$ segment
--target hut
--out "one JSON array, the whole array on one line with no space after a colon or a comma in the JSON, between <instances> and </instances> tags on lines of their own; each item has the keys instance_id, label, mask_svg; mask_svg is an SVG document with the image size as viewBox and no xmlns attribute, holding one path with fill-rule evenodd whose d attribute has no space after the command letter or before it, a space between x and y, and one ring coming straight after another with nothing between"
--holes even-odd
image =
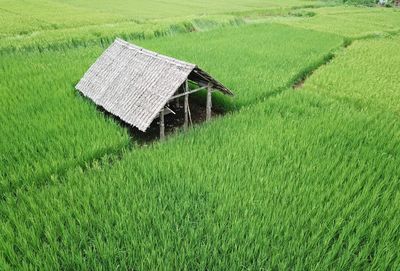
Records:
<instances>
[{"instance_id":1,"label":"hut","mask_svg":"<svg viewBox=\"0 0 400 271\"><path fill-rule=\"evenodd\" d=\"M202 90L207 91L206 112L206 120L211 119L212 93L218 91L227 95L234 95L231 91L196 65L182 61L150 51L117 38L104 52L87 71L76 86L81 93L113 115L144 132L156 118L159 118L160 132L160 139L164 138L165 131L164 124L164 115L173 112L167 105L175 100L184 99L184 127L186 131L188 124L189 95Z\"/></svg>"}]
</instances>

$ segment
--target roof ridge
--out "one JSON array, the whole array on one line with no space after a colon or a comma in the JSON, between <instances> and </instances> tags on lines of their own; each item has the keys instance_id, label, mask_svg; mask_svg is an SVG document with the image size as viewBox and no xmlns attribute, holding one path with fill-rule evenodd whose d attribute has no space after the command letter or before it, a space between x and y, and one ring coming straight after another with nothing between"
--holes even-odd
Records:
<instances>
[{"instance_id":1,"label":"roof ridge","mask_svg":"<svg viewBox=\"0 0 400 271\"><path fill-rule=\"evenodd\" d=\"M164 61L169 62L177 66L182 66L186 68L188 68L188 67L193 69L197 67L197 65L192 63L187 62L180 60L161 54L155 52L144 48L134 44L128 42L120 38L116 38L114 42L117 42L129 48L134 50L139 51L143 54L145 54L151 57L160 59Z\"/></svg>"}]
</instances>

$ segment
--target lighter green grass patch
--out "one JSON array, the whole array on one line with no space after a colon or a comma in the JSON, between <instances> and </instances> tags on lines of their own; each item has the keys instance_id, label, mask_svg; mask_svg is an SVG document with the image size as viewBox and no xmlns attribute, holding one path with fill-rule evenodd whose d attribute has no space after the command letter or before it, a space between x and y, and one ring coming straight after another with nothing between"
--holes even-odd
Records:
<instances>
[{"instance_id":1,"label":"lighter green grass patch","mask_svg":"<svg viewBox=\"0 0 400 271\"><path fill-rule=\"evenodd\" d=\"M301 18L294 20L283 18L278 18L274 20L286 24L293 26L325 32L337 34L351 38L358 38L366 36L382 35L388 32L400 31L400 13L398 9L384 8L352 7L335 7L331 8L322 8L313 10L317 15L307 18Z\"/></svg>"},{"instance_id":2,"label":"lighter green grass patch","mask_svg":"<svg viewBox=\"0 0 400 271\"><path fill-rule=\"evenodd\" d=\"M400 82L400 58L399 51L400 37L380 39L365 41L356 41L349 47L341 52L330 64L323 67L316 72L305 84L305 89L352 103L364 108L369 108L372 110L386 110L394 112L400 116L400 92L399 88Z\"/></svg>"}]
</instances>

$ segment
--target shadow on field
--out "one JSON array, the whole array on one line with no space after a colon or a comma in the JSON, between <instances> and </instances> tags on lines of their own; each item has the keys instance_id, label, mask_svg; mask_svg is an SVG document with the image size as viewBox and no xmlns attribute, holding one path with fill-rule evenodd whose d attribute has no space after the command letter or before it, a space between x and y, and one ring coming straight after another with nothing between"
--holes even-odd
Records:
<instances>
[{"instance_id":1,"label":"shadow on field","mask_svg":"<svg viewBox=\"0 0 400 271\"><path fill-rule=\"evenodd\" d=\"M146 131L145 133L125 122L118 117L105 110L103 107L96 105L97 109L103 113L107 118L111 118L122 127L127 130L132 140L141 145L146 145L160 139L160 133L159 118L154 119L154 120ZM167 137L174 134L174 133L183 132L184 118L184 106L182 101L178 105L174 102L167 105L175 114L171 113L164 116L165 128L165 136ZM191 124L200 124L206 120L206 105L204 100L199 97L189 95L189 128ZM228 111L224 110L217 105L213 105L211 114L212 118L225 115ZM90 100L82 95L81 96L88 100Z\"/></svg>"}]
</instances>

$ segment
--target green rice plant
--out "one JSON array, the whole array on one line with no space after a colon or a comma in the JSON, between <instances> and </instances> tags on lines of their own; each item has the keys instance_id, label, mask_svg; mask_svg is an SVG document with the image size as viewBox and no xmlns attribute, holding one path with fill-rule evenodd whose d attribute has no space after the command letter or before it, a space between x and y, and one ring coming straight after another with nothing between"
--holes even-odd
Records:
<instances>
[{"instance_id":1,"label":"green rice plant","mask_svg":"<svg viewBox=\"0 0 400 271\"><path fill-rule=\"evenodd\" d=\"M129 0L117 0L113 2L110 2L106 0L85 0L70 0L69 3L74 6L95 10L100 10L133 17L139 19L143 18L148 19L172 17L183 17L187 15L200 14L218 14L232 12L241 12L269 8L284 8L296 6L304 6L324 4L324 1L312 0L286 0L282 1L264 0L250 0L246 1L236 0L215 0L205 0L201 1L197 0L192 1L186 0L177 0L150 2L143 0L127 1ZM58 0L57 2L62 2Z\"/></svg>"},{"instance_id":2,"label":"green rice plant","mask_svg":"<svg viewBox=\"0 0 400 271\"><path fill-rule=\"evenodd\" d=\"M185 19L189 16L198 15L217 15L235 12L239 12L264 9L288 8L294 6L305 6L311 3L316 4L322 4L323 2L315 0L289 0L281 1L249 0L245 2L238 0L197 0L193 1L183 0L155 1L137 0L132 1L128 0L116 0L111 2L103 0L98 1L90 0L70 0L66 1L54 0L26 0L22 1L4 0L0 0L0 14L10 19L1 19L2 25L0 32L0 36L6 34L10 35L14 34L18 35L22 32L26 34L31 33L33 35L35 30L46 29L48 30L104 24L108 24L138 20L159 19L174 18L179 22L178 18Z\"/></svg>"},{"instance_id":3,"label":"green rice plant","mask_svg":"<svg viewBox=\"0 0 400 271\"><path fill-rule=\"evenodd\" d=\"M396 114L400 115L400 107L399 103L400 97L399 87L400 81L400 55L398 54L400 41L400 37L393 37L394 38L377 39L369 41L357 41L345 50L341 51L335 59L329 64L319 69L310 79L306 81L305 88L308 90L320 93L326 96L333 97L341 101L350 102L362 108L374 108L374 110L389 110Z\"/></svg>"},{"instance_id":4,"label":"green rice plant","mask_svg":"<svg viewBox=\"0 0 400 271\"><path fill-rule=\"evenodd\" d=\"M9 198L0 207L0 262L11 269L31 268L38 269L111 269L116 266L122 269L298 269L359 269L399 269L399 202L399 162L400 140L396 135L400 130L398 117L389 112L369 112L310 92L288 91L283 94L193 129L188 133L171 138L167 142L125 154L122 160L111 166L95 166L89 171L74 170L52 185L38 189L34 187L25 192Z\"/></svg>"},{"instance_id":5,"label":"green rice plant","mask_svg":"<svg viewBox=\"0 0 400 271\"><path fill-rule=\"evenodd\" d=\"M377 1L375 0L342 0L343 2L344 3L352 5L358 5L373 6L377 4Z\"/></svg>"},{"instance_id":6,"label":"green rice plant","mask_svg":"<svg viewBox=\"0 0 400 271\"><path fill-rule=\"evenodd\" d=\"M261 100L277 93L291 86L294 82L303 77L311 71L331 58L333 51L340 47L343 41L339 36L281 26L274 24L267 24L263 25L249 25L231 29L219 29L210 32L190 34L151 40L140 40L136 42L149 49L197 64L212 74L235 92L235 98L231 100L222 95L215 97L220 106L232 109Z\"/></svg>"},{"instance_id":7,"label":"green rice plant","mask_svg":"<svg viewBox=\"0 0 400 271\"><path fill-rule=\"evenodd\" d=\"M22 186L48 182L51 175L61 173L67 169L110 152L117 152L129 143L126 132L118 127L111 119L104 120L102 113L96 111L95 106L78 95L74 87L84 72L105 49L99 46L92 47L40 52L4 54L1 64L1 82L0 119L4 123L1 130L1 138L7 138L0 146L0 156L2 160L1 185L4 192L14 191ZM341 37L277 25L252 25L241 28L228 28L221 30L160 39L141 44L147 47L170 55L197 63L234 90L237 97L232 101L217 99L214 104L231 109L255 102L280 91L308 69L322 61L327 54L341 43ZM297 43L297 37L303 37L303 43ZM259 47L264 44L268 45L260 52ZM239 55L235 60L230 55Z\"/></svg>"},{"instance_id":8,"label":"green rice plant","mask_svg":"<svg viewBox=\"0 0 400 271\"><path fill-rule=\"evenodd\" d=\"M25 35L12 35L0 39L0 54L8 54L20 50L29 51L40 50L38 51L51 50L56 50L97 45L107 46L117 37L121 37L125 39L134 39L132 40L144 39L190 32L210 30L215 28L227 26L237 26L245 23L244 21L231 15L221 15L219 16L200 16L188 17L184 19L169 19L146 21L131 21L92 25L86 25L78 27L54 29L48 29Z\"/></svg>"},{"instance_id":9,"label":"green rice plant","mask_svg":"<svg viewBox=\"0 0 400 271\"><path fill-rule=\"evenodd\" d=\"M286 1L274 4L255 6L249 10L245 8L241 11L231 12L227 8L223 14L215 14L214 10L200 14L198 9L172 17L167 13L149 18L138 15L131 17L121 17L121 13L116 13L120 16L112 17L111 13L104 14L95 8L96 12L90 11L80 5L76 6L71 6L64 4L54 4L49 10L50 15L45 12L42 14L40 10L41 5L53 5L48 2L42 2L35 0L35 4L30 2L23 5L17 2L10 3L6 0L2 0L2 4L6 6L11 10L4 9L4 14L32 19L25 24L23 20L19 25L15 19L6 17L4 21L4 33L0 33L0 53L6 53L21 49L28 50L35 50L54 49L62 47L68 48L80 46L87 46L95 44L105 44L119 36L131 39L145 39L159 36L170 35L176 33L202 31L232 25L241 25L248 21L248 17L261 16L280 16L284 14L292 16L311 16L315 12L299 10L301 6L292 6L295 2ZM325 2L313 1L313 7L329 5ZM57 21L51 21L51 14L60 12ZM136 7L131 2L127 3L131 7ZM101 5L96 2L96 7L101 9ZM182 8L182 3L178 6ZM112 8L107 11L112 12ZM143 7L142 11L147 10ZM176 12L176 9L170 9Z\"/></svg>"},{"instance_id":10,"label":"green rice plant","mask_svg":"<svg viewBox=\"0 0 400 271\"><path fill-rule=\"evenodd\" d=\"M27 16L23 16L4 10L0 8L0 22L1 28L0 37L0 41L5 37L10 35L14 36L23 35L35 31L42 30L40 29L51 27L48 24Z\"/></svg>"},{"instance_id":11,"label":"green rice plant","mask_svg":"<svg viewBox=\"0 0 400 271\"><path fill-rule=\"evenodd\" d=\"M125 132L109 119L105 120L93 105L77 95L74 86L89 66L101 53L103 48L99 46L56 51L6 54L1 63L1 77L6 79L0 82L2 98L0 102L2 126L2 138L9 138L1 145L2 171L2 191L13 191L22 185L28 186L32 183L47 181L50 175L59 172L105 153L118 151L129 142ZM235 91L237 97L227 105L224 100L216 100L216 104L230 109L254 102L280 91L295 80L298 75L319 62L334 48L340 45L342 39L332 35L293 29L289 27L276 25L253 25L242 28L233 28L203 33L196 33L173 38L158 39L141 45L196 63L205 68ZM303 43L297 43L296 37L304 37ZM260 44L265 44L263 51L259 51ZM230 55L239 55L233 60ZM291 47L287 44L291 42L295 43ZM290 40L284 36L293 36ZM286 47L287 50L278 50Z\"/></svg>"},{"instance_id":12,"label":"green rice plant","mask_svg":"<svg viewBox=\"0 0 400 271\"><path fill-rule=\"evenodd\" d=\"M105 11L101 11L96 9L89 9L76 6L70 4L65 1L29 0L22 1L0 0L0 11L9 16L13 16L17 19L8 20L4 20L0 33L5 34L9 36L25 34L31 34L38 30L46 30L75 27L87 25L110 23L130 19L117 13L113 13Z\"/></svg>"},{"instance_id":13,"label":"green rice plant","mask_svg":"<svg viewBox=\"0 0 400 271\"><path fill-rule=\"evenodd\" d=\"M14 54L7 56L2 56L0 64L0 120L1 124L0 133L0 185L1 197L6 193L21 187L32 185L32 183L44 183L50 180L50 175L62 172L69 168L86 162L110 152L116 152L129 144L129 139L125 131L121 129L112 121L103 117L101 113L97 112L95 107L89 105L74 91L74 85L83 73L85 68L91 62L85 62L84 52L93 57L88 51L69 51L67 55L64 51L48 54L33 53L29 54Z\"/></svg>"},{"instance_id":14,"label":"green rice plant","mask_svg":"<svg viewBox=\"0 0 400 271\"><path fill-rule=\"evenodd\" d=\"M279 21L282 23L297 27L338 34L353 39L368 36L377 36L388 33L400 31L400 13L398 9L380 8L356 7L332 7L328 8L323 8L315 9L314 11L317 15L307 18L300 18L295 20L282 17L274 20L275 22Z\"/></svg>"},{"instance_id":15,"label":"green rice plant","mask_svg":"<svg viewBox=\"0 0 400 271\"><path fill-rule=\"evenodd\" d=\"M101 45L82 47L78 39L76 48L67 49L61 43L50 50L7 52L0 56L0 139L0 179L1 200L0 209L0 269L174 269L249 269L396 270L400 268L399 240L400 168L400 129L396 89L399 58L395 56L399 38L356 42L325 67L313 74L300 91L287 88L331 57L334 50L344 43L340 36L268 23L150 40L133 40L142 46L198 64L232 89L237 96L231 101L218 96L215 105L238 110L149 147L127 149L128 139L126 132L96 110L94 105L77 94L73 87L82 74L104 49ZM333 32L348 36L348 32L340 24ZM357 35L370 32L368 26L357 28ZM326 15L326 25L319 29L330 32Z\"/></svg>"}]
</instances>

